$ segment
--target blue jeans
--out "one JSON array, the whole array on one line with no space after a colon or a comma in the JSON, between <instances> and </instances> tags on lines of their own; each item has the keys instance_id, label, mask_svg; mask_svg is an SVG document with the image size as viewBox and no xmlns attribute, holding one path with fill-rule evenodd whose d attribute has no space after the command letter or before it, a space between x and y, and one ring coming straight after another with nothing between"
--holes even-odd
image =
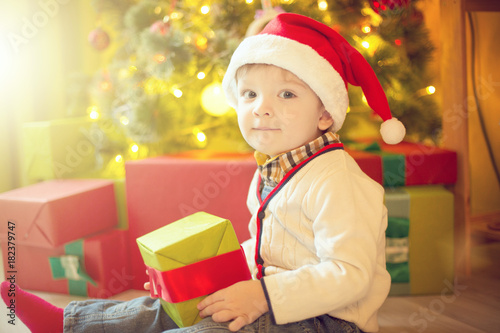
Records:
<instances>
[{"instance_id":1,"label":"blue jeans","mask_svg":"<svg viewBox=\"0 0 500 333\"><path fill-rule=\"evenodd\" d=\"M64 309L64 332L69 333L83 332L102 333L106 332L129 333L154 333L167 331L181 333L210 332L230 332L227 327L228 323L216 323L209 317L190 327L180 328L174 323L164 311L159 300L145 296L137 298L130 301L94 300L72 302ZM282 325L273 324L269 314L264 314L253 323L242 328L239 332L254 333L278 333L282 332L286 333L311 332L340 333L361 332L355 324L325 315L298 322Z\"/></svg>"}]
</instances>

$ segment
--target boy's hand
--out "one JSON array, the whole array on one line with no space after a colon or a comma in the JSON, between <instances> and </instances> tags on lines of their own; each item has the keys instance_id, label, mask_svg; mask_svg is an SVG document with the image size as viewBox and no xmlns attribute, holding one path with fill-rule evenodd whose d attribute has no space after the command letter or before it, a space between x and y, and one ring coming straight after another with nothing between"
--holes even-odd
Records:
<instances>
[{"instance_id":1,"label":"boy's hand","mask_svg":"<svg viewBox=\"0 0 500 333\"><path fill-rule=\"evenodd\" d=\"M150 290L150 282L148 281L149 282L145 282L144 285L144 289L148 291ZM146 268L146 273L149 277L149 272Z\"/></svg>"},{"instance_id":2,"label":"boy's hand","mask_svg":"<svg viewBox=\"0 0 500 333\"><path fill-rule=\"evenodd\" d=\"M253 322L260 316L268 311L268 305L260 282L255 280L242 281L224 289L218 291L210 295L200 302L197 307L202 318L209 316L216 322L221 322L232 321L229 325L229 329L234 332L247 325Z\"/></svg>"},{"instance_id":3,"label":"boy's hand","mask_svg":"<svg viewBox=\"0 0 500 333\"><path fill-rule=\"evenodd\" d=\"M144 289L148 291L150 291L150 282L148 281L149 282L145 282L144 285ZM146 274L149 275L148 270L146 270Z\"/></svg>"}]
</instances>

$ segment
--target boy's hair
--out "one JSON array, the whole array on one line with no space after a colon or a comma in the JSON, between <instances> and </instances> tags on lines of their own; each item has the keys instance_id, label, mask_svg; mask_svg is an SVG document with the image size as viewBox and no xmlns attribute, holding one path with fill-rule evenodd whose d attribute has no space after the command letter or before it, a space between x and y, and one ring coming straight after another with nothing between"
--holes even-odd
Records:
<instances>
[{"instance_id":1,"label":"boy's hair","mask_svg":"<svg viewBox=\"0 0 500 333\"><path fill-rule=\"evenodd\" d=\"M249 70L250 69L259 66L267 66L265 67L272 66L272 65L267 64L255 63L249 63L243 65L236 70L235 77L236 82L238 82L239 78L246 75Z\"/></svg>"},{"instance_id":2,"label":"boy's hair","mask_svg":"<svg viewBox=\"0 0 500 333\"><path fill-rule=\"evenodd\" d=\"M257 64L244 64L244 65L240 67L236 70L235 76L236 84L238 81L241 77L246 75L250 67L257 65ZM258 64L260 65L266 65L264 64Z\"/></svg>"}]
</instances>

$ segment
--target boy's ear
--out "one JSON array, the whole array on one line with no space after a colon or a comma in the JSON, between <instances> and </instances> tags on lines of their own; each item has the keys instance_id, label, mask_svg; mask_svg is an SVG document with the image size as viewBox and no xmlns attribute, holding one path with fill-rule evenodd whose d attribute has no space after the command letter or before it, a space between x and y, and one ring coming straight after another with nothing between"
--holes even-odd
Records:
<instances>
[{"instance_id":1,"label":"boy's ear","mask_svg":"<svg viewBox=\"0 0 500 333\"><path fill-rule=\"evenodd\" d=\"M332 126L334 121L330 114L330 113L325 110L324 109L319 119L318 125L318 129L322 131L324 131L331 127Z\"/></svg>"}]
</instances>

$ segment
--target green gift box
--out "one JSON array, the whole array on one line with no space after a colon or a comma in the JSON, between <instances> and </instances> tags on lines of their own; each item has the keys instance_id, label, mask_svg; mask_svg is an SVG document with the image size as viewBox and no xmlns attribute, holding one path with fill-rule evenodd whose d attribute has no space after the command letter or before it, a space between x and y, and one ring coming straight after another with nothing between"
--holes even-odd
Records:
<instances>
[{"instance_id":1,"label":"green gift box","mask_svg":"<svg viewBox=\"0 0 500 333\"><path fill-rule=\"evenodd\" d=\"M151 296L160 297L163 308L179 327L191 326L201 320L196 305L207 295L240 281L251 279L245 257L230 221L204 212L198 212L158 229L138 238L137 242L143 259L149 274L151 286Z\"/></svg>"},{"instance_id":2,"label":"green gift box","mask_svg":"<svg viewBox=\"0 0 500 333\"><path fill-rule=\"evenodd\" d=\"M113 179L114 185L115 195L115 199L117 208L118 224L118 228L124 230L128 230L128 217L126 197L126 184L125 179L121 178L122 179Z\"/></svg>"},{"instance_id":3,"label":"green gift box","mask_svg":"<svg viewBox=\"0 0 500 333\"><path fill-rule=\"evenodd\" d=\"M22 134L22 147L23 153L22 157L23 173L24 176L23 183L30 184L44 180L67 178L72 178L82 173L87 172L95 167L95 146L92 140L92 120L86 117L82 118L73 118L27 123L23 125Z\"/></svg>"},{"instance_id":4,"label":"green gift box","mask_svg":"<svg viewBox=\"0 0 500 333\"><path fill-rule=\"evenodd\" d=\"M386 256L387 268L391 276L392 282L390 295L424 294L431 294L440 293L444 290L449 290L448 286L454 282L454 201L453 194L442 186L434 185L432 186L414 186L395 188L386 188L385 201L388 211L389 220L386 232Z\"/></svg>"}]
</instances>

